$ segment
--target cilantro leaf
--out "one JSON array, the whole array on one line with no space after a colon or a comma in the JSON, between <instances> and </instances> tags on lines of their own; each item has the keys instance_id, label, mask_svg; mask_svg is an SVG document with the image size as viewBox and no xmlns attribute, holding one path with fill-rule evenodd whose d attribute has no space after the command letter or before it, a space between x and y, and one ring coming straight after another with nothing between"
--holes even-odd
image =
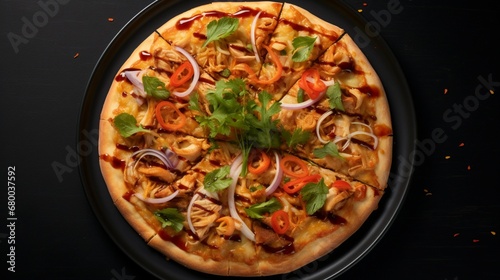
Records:
<instances>
[{"instance_id":1,"label":"cilantro leaf","mask_svg":"<svg viewBox=\"0 0 500 280\"><path fill-rule=\"evenodd\" d=\"M306 61L309 57L312 51L316 38L305 36L300 36L293 39L292 44L294 48L293 53L292 60L295 62L302 62Z\"/></svg>"},{"instance_id":2,"label":"cilantro leaf","mask_svg":"<svg viewBox=\"0 0 500 280\"><path fill-rule=\"evenodd\" d=\"M144 89L148 95L152 96L159 99L167 99L170 95L170 91L166 88L164 83L157 78L156 77L148 76L144 76L143 75L142 80L144 87Z\"/></svg>"},{"instance_id":3,"label":"cilantro leaf","mask_svg":"<svg viewBox=\"0 0 500 280\"><path fill-rule=\"evenodd\" d=\"M341 98L342 94L339 82L337 80L333 85L327 88L326 94L328 97L329 102L331 110L332 109L337 109L343 111L345 111Z\"/></svg>"},{"instance_id":4,"label":"cilantro leaf","mask_svg":"<svg viewBox=\"0 0 500 280\"><path fill-rule=\"evenodd\" d=\"M325 185L323 177L318 183L309 183L304 186L300 191L303 199L306 203L306 211L308 215L312 215L318 210L323 207L324 203L325 203L328 192L328 187Z\"/></svg>"},{"instance_id":5,"label":"cilantro leaf","mask_svg":"<svg viewBox=\"0 0 500 280\"><path fill-rule=\"evenodd\" d=\"M240 21L236 18L224 17L219 20L214 20L210 22L207 26L207 39L202 46L203 49L207 44L213 41L217 41L218 40L229 36L237 30L239 22Z\"/></svg>"},{"instance_id":6,"label":"cilantro leaf","mask_svg":"<svg viewBox=\"0 0 500 280\"><path fill-rule=\"evenodd\" d=\"M114 124L121 136L127 138L135 134L135 133L142 132L150 133L151 131L143 128L142 125L137 126L137 121L134 116L131 115L127 113L121 113L114 118Z\"/></svg>"},{"instance_id":7,"label":"cilantro leaf","mask_svg":"<svg viewBox=\"0 0 500 280\"><path fill-rule=\"evenodd\" d=\"M280 132L278 128L279 120L272 120L273 115L279 113L281 109L280 102L275 102L270 105L272 97L268 92L264 91L259 94L260 106L253 102L249 102L248 107L250 112L254 112L257 114L253 115L247 116L247 120L250 128L247 134L248 135L248 139L254 143L256 147L265 148L276 148L281 145L280 138Z\"/></svg>"},{"instance_id":8,"label":"cilantro leaf","mask_svg":"<svg viewBox=\"0 0 500 280\"><path fill-rule=\"evenodd\" d=\"M282 136L285 141L290 148L294 149L297 145L306 143L309 138L310 138L311 134L309 131L305 131L300 128L296 128L292 133L284 129L282 129Z\"/></svg>"},{"instance_id":9,"label":"cilantro leaf","mask_svg":"<svg viewBox=\"0 0 500 280\"><path fill-rule=\"evenodd\" d=\"M204 179L204 186L206 190L212 192L216 192L224 189L230 186L232 181L232 179L227 177L229 174L230 170L230 166L227 165L221 168L217 169L216 169L206 174L205 178Z\"/></svg>"},{"instance_id":10,"label":"cilantro leaf","mask_svg":"<svg viewBox=\"0 0 500 280\"><path fill-rule=\"evenodd\" d=\"M324 158L329 155L335 157L342 158L342 156L340 155L336 144L332 142L329 142L326 144L321 148L314 149L313 152L314 156L318 158Z\"/></svg>"},{"instance_id":11,"label":"cilantro leaf","mask_svg":"<svg viewBox=\"0 0 500 280\"><path fill-rule=\"evenodd\" d=\"M161 222L162 226L162 228L164 228L168 226L173 228L175 232L177 232L181 231L183 227L184 217L176 208L164 208L166 209L159 210L154 212L155 217Z\"/></svg>"},{"instance_id":12,"label":"cilantro leaf","mask_svg":"<svg viewBox=\"0 0 500 280\"><path fill-rule=\"evenodd\" d=\"M254 204L251 206L245 209L246 214L251 218L258 219L264 218L263 214L268 213L272 213L278 210L282 207L281 203L274 197L269 200L261 203Z\"/></svg>"}]
</instances>

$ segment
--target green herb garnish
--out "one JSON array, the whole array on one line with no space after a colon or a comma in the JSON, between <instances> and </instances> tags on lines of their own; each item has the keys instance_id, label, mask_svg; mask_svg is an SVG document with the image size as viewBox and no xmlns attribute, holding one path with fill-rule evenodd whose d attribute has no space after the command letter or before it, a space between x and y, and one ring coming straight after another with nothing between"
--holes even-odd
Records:
<instances>
[{"instance_id":1,"label":"green herb garnish","mask_svg":"<svg viewBox=\"0 0 500 280\"><path fill-rule=\"evenodd\" d=\"M224 167L217 169L214 170L206 174L205 178L204 179L204 188L208 191L212 192L216 192L224 189L229 187L232 183L232 179L227 177L229 175L230 171L230 166L224 166Z\"/></svg>"},{"instance_id":2,"label":"green herb garnish","mask_svg":"<svg viewBox=\"0 0 500 280\"><path fill-rule=\"evenodd\" d=\"M183 227L184 217L176 208L164 208L166 209L159 210L154 212L155 217L161 222L162 226L162 228L169 227L173 228L175 232L179 232L181 231Z\"/></svg>"},{"instance_id":3,"label":"green herb garnish","mask_svg":"<svg viewBox=\"0 0 500 280\"><path fill-rule=\"evenodd\" d=\"M342 93L339 82L337 80L333 85L327 88L326 94L328 98L330 107L332 109L337 109L343 111L345 111L344 107L342 103L342 98L341 100Z\"/></svg>"},{"instance_id":4,"label":"green herb garnish","mask_svg":"<svg viewBox=\"0 0 500 280\"><path fill-rule=\"evenodd\" d=\"M170 95L170 93L168 89L166 89L165 84L157 78L156 77L148 76L144 76L143 75L142 80L144 87L144 89L148 95L152 96L158 99L167 99Z\"/></svg>"},{"instance_id":5,"label":"green herb garnish","mask_svg":"<svg viewBox=\"0 0 500 280\"><path fill-rule=\"evenodd\" d=\"M329 142L326 144L321 148L314 149L313 152L314 156L318 158L324 158L329 155L335 157L342 158L341 155L340 155L336 144L332 142Z\"/></svg>"},{"instance_id":6,"label":"green herb garnish","mask_svg":"<svg viewBox=\"0 0 500 280\"><path fill-rule=\"evenodd\" d=\"M292 60L295 62L302 62L306 61L309 57L313 49L316 38L305 36L300 36L293 39L292 44L294 48L293 53Z\"/></svg>"},{"instance_id":7,"label":"green herb garnish","mask_svg":"<svg viewBox=\"0 0 500 280\"><path fill-rule=\"evenodd\" d=\"M211 21L207 26L207 39L202 46L202 48L211 42L216 41L220 39L228 37L236 31L238 27L239 21L237 18L224 17L218 20Z\"/></svg>"},{"instance_id":8,"label":"green herb garnish","mask_svg":"<svg viewBox=\"0 0 500 280\"><path fill-rule=\"evenodd\" d=\"M127 138L139 132L151 133L152 131L146 129L141 126L143 125L137 125L137 121L134 116L131 115L127 113L121 113L114 118L114 124L121 136Z\"/></svg>"},{"instance_id":9,"label":"green herb garnish","mask_svg":"<svg viewBox=\"0 0 500 280\"><path fill-rule=\"evenodd\" d=\"M304 186L300 191L303 199L306 203L306 211L308 215L312 215L318 210L323 207L324 203L325 203L328 192L328 187L325 185L323 177L318 183L309 183Z\"/></svg>"},{"instance_id":10,"label":"green herb garnish","mask_svg":"<svg viewBox=\"0 0 500 280\"><path fill-rule=\"evenodd\" d=\"M278 210L282 207L281 203L274 197L269 200L261 203L254 204L251 206L245 209L246 214L251 218L258 219L259 219L263 218L265 213L272 213Z\"/></svg>"}]
</instances>

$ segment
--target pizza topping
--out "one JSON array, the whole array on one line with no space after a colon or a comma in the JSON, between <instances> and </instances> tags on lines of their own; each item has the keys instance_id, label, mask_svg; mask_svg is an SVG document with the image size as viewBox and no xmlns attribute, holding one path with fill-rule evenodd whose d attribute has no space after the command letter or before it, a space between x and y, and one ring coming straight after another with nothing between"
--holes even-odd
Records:
<instances>
[{"instance_id":1,"label":"pizza topping","mask_svg":"<svg viewBox=\"0 0 500 280\"><path fill-rule=\"evenodd\" d=\"M187 118L174 104L168 101L162 101L157 104L156 109L156 117L161 127L168 130L175 131L181 128L186 124ZM166 112L171 118L167 121L162 112ZM163 110L164 107L167 107L167 110Z\"/></svg>"},{"instance_id":2,"label":"pizza topping","mask_svg":"<svg viewBox=\"0 0 500 280\"><path fill-rule=\"evenodd\" d=\"M199 80L200 76L200 70L198 65L196 61L193 56L190 55L187 51L180 47L176 46L175 45L174 49L182 54L187 58L193 69L192 81L191 82L188 88L184 91L179 92L179 91L175 90L171 93L179 97L185 97L189 95L194 89Z\"/></svg>"},{"instance_id":3,"label":"pizza topping","mask_svg":"<svg viewBox=\"0 0 500 280\"><path fill-rule=\"evenodd\" d=\"M235 230L235 223L233 218L229 216L224 216L215 221L220 224L217 226L216 230L219 235L228 236L232 236Z\"/></svg>"},{"instance_id":4,"label":"pizza topping","mask_svg":"<svg viewBox=\"0 0 500 280\"><path fill-rule=\"evenodd\" d=\"M187 213L187 219L188 225L191 231L196 234L198 238L202 239L207 231L208 231L215 221L219 218L220 212L222 208L221 203L217 199L217 194L209 192L204 189L202 189L194 194L188 206Z\"/></svg>"},{"instance_id":5,"label":"pizza topping","mask_svg":"<svg viewBox=\"0 0 500 280\"><path fill-rule=\"evenodd\" d=\"M304 161L295 156L290 155L286 155L281 159L280 163L284 173L289 176L296 178L300 178L309 175L309 172L307 167Z\"/></svg>"},{"instance_id":6,"label":"pizza topping","mask_svg":"<svg viewBox=\"0 0 500 280\"><path fill-rule=\"evenodd\" d=\"M318 70L313 68L310 68L303 73L300 80L299 81L299 85L308 95L310 99L316 99L322 92L326 90L326 86L324 82L321 80L320 75Z\"/></svg>"},{"instance_id":7,"label":"pizza topping","mask_svg":"<svg viewBox=\"0 0 500 280\"><path fill-rule=\"evenodd\" d=\"M204 179L204 186L206 190L212 192L216 192L227 188L231 185L232 181L232 179L227 177L229 175L230 171L230 166L228 165L221 168L217 169L216 169L206 174L205 178Z\"/></svg>"},{"instance_id":8,"label":"pizza topping","mask_svg":"<svg viewBox=\"0 0 500 280\"><path fill-rule=\"evenodd\" d=\"M337 158L342 158L342 157L338 150L337 145L333 142L329 142L326 144L321 148L317 148L313 150L313 155L318 158L324 158L328 156L339 157Z\"/></svg>"},{"instance_id":9,"label":"pizza topping","mask_svg":"<svg viewBox=\"0 0 500 280\"><path fill-rule=\"evenodd\" d=\"M278 234L285 234L290 226L290 222L288 214L284 211L282 210L278 210L272 214L271 219L271 225L274 231Z\"/></svg>"},{"instance_id":10,"label":"pizza topping","mask_svg":"<svg viewBox=\"0 0 500 280\"><path fill-rule=\"evenodd\" d=\"M248 161L248 171L253 174L256 175L262 174L264 172L269 168L271 161L269 157L264 151L260 150L258 151L252 151L250 154ZM259 156L258 158L256 157Z\"/></svg>"},{"instance_id":11,"label":"pizza topping","mask_svg":"<svg viewBox=\"0 0 500 280\"><path fill-rule=\"evenodd\" d=\"M300 103L281 103L281 107L285 109L292 110L298 110L306 108L316 103L322 99L325 94L325 91L324 91L320 93L319 94L315 99L309 99Z\"/></svg>"},{"instance_id":12,"label":"pizza topping","mask_svg":"<svg viewBox=\"0 0 500 280\"><path fill-rule=\"evenodd\" d=\"M337 80L334 85L327 88L326 94L328 97L330 108L331 109L336 109L341 111L345 110L341 100L342 93L340 88L340 84Z\"/></svg>"},{"instance_id":13,"label":"pizza topping","mask_svg":"<svg viewBox=\"0 0 500 280\"><path fill-rule=\"evenodd\" d=\"M171 200L177 196L179 192L179 190L177 190L168 196L160 198L154 198L144 197L142 193L134 193L133 195L139 199L145 202L152 204L159 204L167 202Z\"/></svg>"},{"instance_id":14,"label":"pizza topping","mask_svg":"<svg viewBox=\"0 0 500 280\"><path fill-rule=\"evenodd\" d=\"M252 49L254 53L256 61L259 63L261 62L260 55L259 57L258 51L256 45L256 38L255 40L256 32L257 22L262 12L263 11L259 11L252 21L251 30L251 39Z\"/></svg>"},{"instance_id":15,"label":"pizza topping","mask_svg":"<svg viewBox=\"0 0 500 280\"><path fill-rule=\"evenodd\" d=\"M318 174L312 174L314 175L309 175L292 180L289 181L283 185L283 189L289 194L294 194L301 190L306 184L312 182L317 183L322 177Z\"/></svg>"},{"instance_id":16,"label":"pizza topping","mask_svg":"<svg viewBox=\"0 0 500 280\"><path fill-rule=\"evenodd\" d=\"M281 202L280 204L279 200L274 197L269 200L260 203L254 204L249 207L245 209L246 214L251 218L256 219L260 219L264 218L264 215L268 213L272 213L276 211L282 207Z\"/></svg>"},{"instance_id":17,"label":"pizza topping","mask_svg":"<svg viewBox=\"0 0 500 280\"><path fill-rule=\"evenodd\" d=\"M137 125L137 121L135 117L127 113L121 113L114 118L114 124L118 131L122 137L127 138L135 134L140 132L147 133L154 133L153 131L146 129L141 125Z\"/></svg>"},{"instance_id":18,"label":"pizza topping","mask_svg":"<svg viewBox=\"0 0 500 280\"><path fill-rule=\"evenodd\" d=\"M159 210L154 212L155 217L161 222L162 228L169 227L171 227L175 232L179 232L181 231L183 227L184 217L176 208L164 208L166 209Z\"/></svg>"},{"instance_id":19,"label":"pizza topping","mask_svg":"<svg viewBox=\"0 0 500 280\"><path fill-rule=\"evenodd\" d=\"M131 159L136 158L135 164L134 165L134 169L137 165L142 159L143 158L147 156L151 156L155 158L160 160L164 165L167 169L173 170L175 169L179 160L176 154L172 152L173 151L167 149L166 153L150 148L146 148L137 151L132 154Z\"/></svg>"},{"instance_id":20,"label":"pizza topping","mask_svg":"<svg viewBox=\"0 0 500 280\"><path fill-rule=\"evenodd\" d=\"M231 165L230 170L230 174L232 181L231 185L229 186L228 193L228 205L231 217L237 221L241 224L240 230L243 235L248 239L255 242L255 235L240 217L236 208L235 201L235 191L239 176L241 174L243 157L240 155L235 159Z\"/></svg>"},{"instance_id":21,"label":"pizza topping","mask_svg":"<svg viewBox=\"0 0 500 280\"><path fill-rule=\"evenodd\" d=\"M207 39L202 46L202 48L206 47L210 42L218 40L229 36L237 30L239 22L240 21L236 18L224 17L220 19L212 21L207 25Z\"/></svg>"},{"instance_id":22,"label":"pizza topping","mask_svg":"<svg viewBox=\"0 0 500 280\"><path fill-rule=\"evenodd\" d=\"M323 178L317 183L308 183L301 189L300 193L303 199L306 203L306 211L308 215L313 215L317 211L322 208L325 203L328 192L329 192L327 187L324 182Z\"/></svg>"},{"instance_id":23,"label":"pizza topping","mask_svg":"<svg viewBox=\"0 0 500 280\"><path fill-rule=\"evenodd\" d=\"M142 80L142 76L144 72L145 71L139 70L131 70L129 71L124 71L123 73L129 82L131 82L134 86L134 88L141 97L146 97L146 92L145 94L144 86Z\"/></svg>"},{"instance_id":24,"label":"pizza topping","mask_svg":"<svg viewBox=\"0 0 500 280\"><path fill-rule=\"evenodd\" d=\"M142 81L143 87L146 93L151 96L158 99L166 99L170 96L170 92L166 89L165 84L161 81L158 78L144 75L142 77Z\"/></svg>"},{"instance_id":25,"label":"pizza topping","mask_svg":"<svg viewBox=\"0 0 500 280\"><path fill-rule=\"evenodd\" d=\"M280 163L280 158L277 152L275 150L274 152L276 163L276 167L275 176L273 179L273 180L270 185L266 188L265 193L266 196L268 196L272 194L277 189L281 182L283 174L283 170Z\"/></svg>"},{"instance_id":26,"label":"pizza topping","mask_svg":"<svg viewBox=\"0 0 500 280\"><path fill-rule=\"evenodd\" d=\"M250 75L251 81L258 84L264 85L268 85L272 84L276 82L281 78L283 71L283 67L279 57L269 46L263 45L262 45L267 51L270 57L271 61L275 64L276 68L275 72L273 76L267 80L261 80L256 78L255 73L252 74L254 75ZM254 71L250 72L251 73Z\"/></svg>"},{"instance_id":27,"label":"pizza topping","mask_svg":"<svg viewBox=\"0 0 500 280\"><path fill-rule=\"evenodd\" d=\"M292 44L294 46L292 60L295 62L303 62L309 59L311 53L315 42L317 38L316 37L300 36L293 39Z\"/></svg>"},{"instance_id":28,"label":"pizza topping","mask_svg":"<svg viewBox=\"0 0 500 280\"><path fill-rule=\"evenodd\" d=\"M189 61L186 61L180 65L172 75L170 79L170 85L173 87L178 87L182 85L192 78L194 74L194 70L193 67Z\"/></svg>"}]
</instances>

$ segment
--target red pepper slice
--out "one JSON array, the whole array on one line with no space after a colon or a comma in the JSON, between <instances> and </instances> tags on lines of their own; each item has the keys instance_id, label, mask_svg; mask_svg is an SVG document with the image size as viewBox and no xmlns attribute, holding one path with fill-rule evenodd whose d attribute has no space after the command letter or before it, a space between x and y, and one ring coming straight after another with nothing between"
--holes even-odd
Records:
<instances>
[{"instance_id":1,"label":"red pepper slice","mask_svg":"<svg viewBox=\"0 0 500 280\"><path fill-rule=\"evenodd\" d=\"M302 189L307 183L312 182L319 182L319 181L322 177L318 174L312 174L314 175L310 175L293 180L290 181L283 185L283 189L289 194L294 194Z\"/></svg>"},{"instance_id":2,"label":"red pepper slice","mask_svg":"<svg viewBox=\"0 0 500 280\"><path fill-rule=\"evenodd\" d=\"M173 87L178 87L182 85L192 78L194 74L194 69L190 62L186 61L180 65L172 75L170 79L170 85Z\"/></svg>"},{"instance_id":3,"label":"red pepper slice","mask_svg":"<svg viewBox=\"0 0 500 280\"><path fill-rule=\"evenodd\" d=\"M347 182L342 180L337 180L332 183L331 186L336 188L341 191L345 190L349 190L351 189L351 185Z\"/></svg>"},{"instance_id":4,"label":"red pepper slice","mask_svg":"<svg viewBox=\"0 0 500 280\"><path fill-rule=\"evenodd\" d=\"M295 178L302 177L309 175L309 171L305 162L299 158L295 156L290 155L286 155L281 159L280 164L282 168L284 173L287 175Z\"/></svg>"},{"instance_id":5,"label":"red pepper slice","mask_svg":"<svg viewBox=\"0 0 500 280\"><path fill-rule=\"evenodd\" d=\"M316 99L320 94L322 92L326 90L326 86L324 82L322 81L318 70L314 68L310 68L303 73L300 80L299 81L299 87L303 89L308 95L310 99ZM312 82L308 81L308 77L312 79Z\"/></svg>"},{"instance_id":6,"label":"red pepper slice","mask_svg":"<svg viewBox=\"0 0 500 280\"><path fill-rule=\"evenodd\" d=\"M287 231L290 225L289 217L287 213L283 210L277 210L272 214L271 219L271 225L274 231L278 234L285 234Z\"/></svg>"}]
</instances>

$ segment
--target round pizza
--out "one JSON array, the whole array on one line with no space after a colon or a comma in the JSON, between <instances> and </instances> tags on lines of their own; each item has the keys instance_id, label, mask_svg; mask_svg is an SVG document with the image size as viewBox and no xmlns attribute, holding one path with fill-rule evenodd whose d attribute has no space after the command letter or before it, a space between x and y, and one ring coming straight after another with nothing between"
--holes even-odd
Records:
<instances>
[{"instance_id":1,"label":"round pizza","mask_svg":"<svg viewBox=\"0 0 500 280\"><path fill-rule=\"evenodd\" d=\"M194 270L217 275L248 276L280 274L295 270L332 251L358 230L377 206L386 189L392 158L392 130L389 106L382 84L369 62L350 36L341 28L325 21L296 5L274 2L222 2L199 6L168 20L138 46L116 75L102 109L99 128L99 157L102 174L114 203L126 220L148 244L172 260Z\"/></svg>"}]
</instances>

